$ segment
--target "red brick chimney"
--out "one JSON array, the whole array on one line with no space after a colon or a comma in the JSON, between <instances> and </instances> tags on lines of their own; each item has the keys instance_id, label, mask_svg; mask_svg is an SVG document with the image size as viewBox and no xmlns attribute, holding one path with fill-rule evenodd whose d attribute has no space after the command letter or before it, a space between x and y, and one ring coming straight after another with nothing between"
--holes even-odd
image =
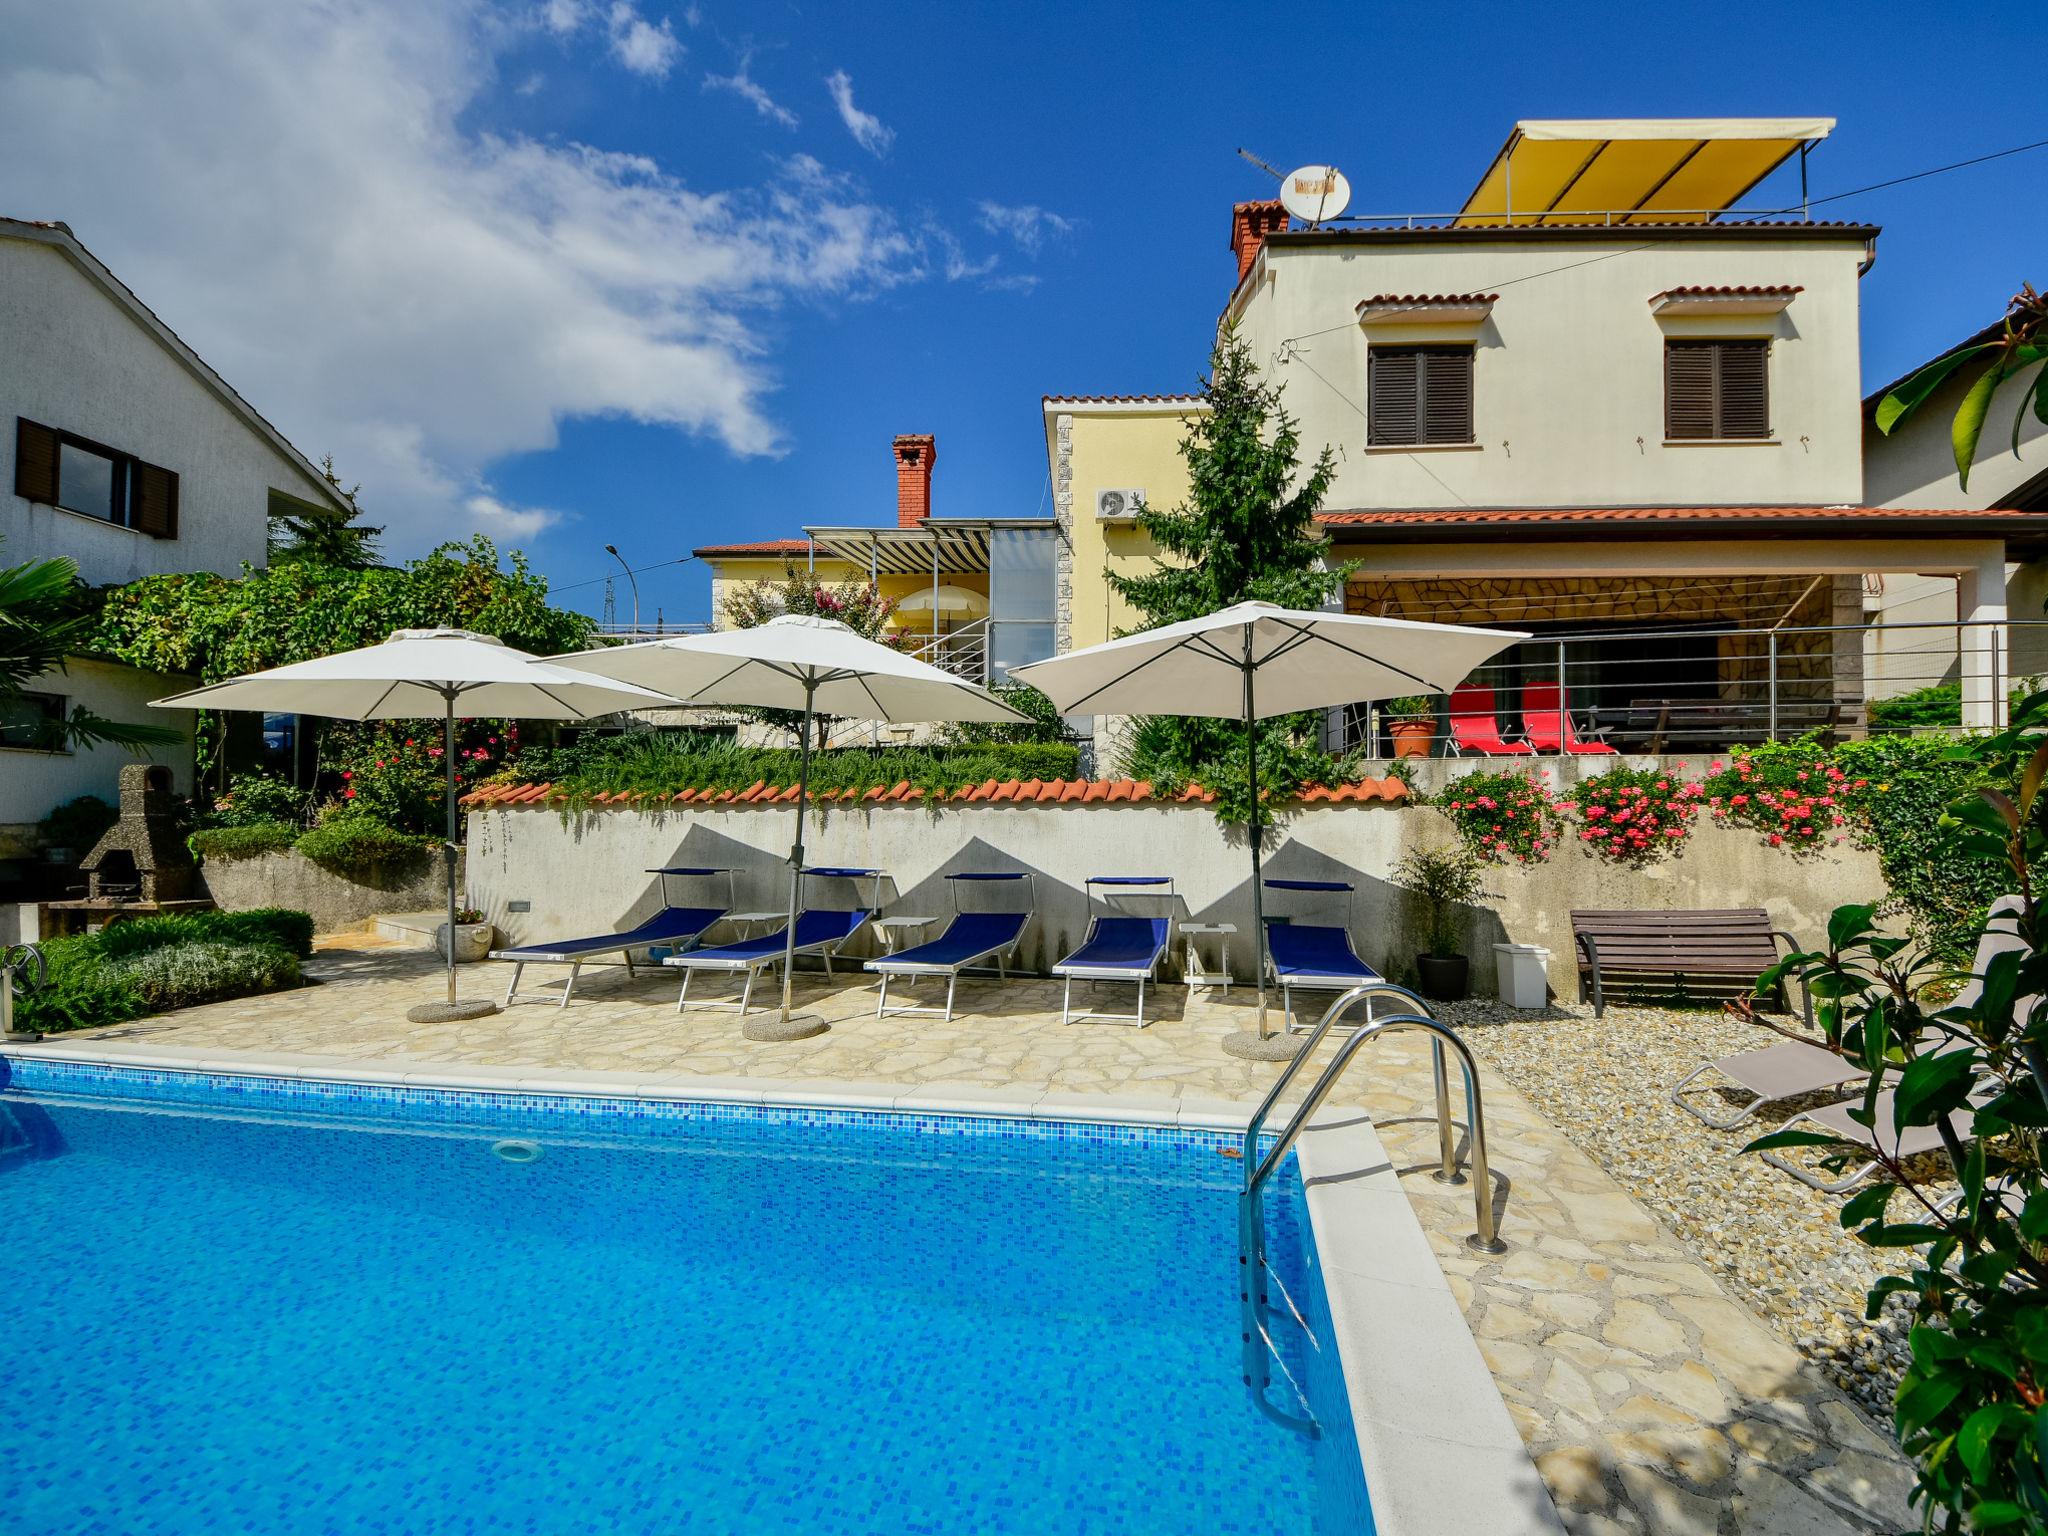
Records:
<instances>
[{"instance_id":1,"label":"red brick chimney","mask_svg":"<svg viewBox=\"0 0 2048 1536\"><path fill-rule=\"evenodd\" d=\"M1289 227L1289 219L1283 205L1277 200L1234 204L1233 209L1231 247L1237 258L1237 280L1241 282L1254 263L1267 236L1274 233L1285 232Z\"/></svg>"},{"instance_id":2,"label":"red brick chimney","mask_svg":"<svg viewBox=\"0 0 2048 1536\"><path fill-rule=\"evenodd\" d=\"M898 480L898 527L917 527L929 517L931 508L931 479L936 457L935 437L928 434L897 435L893 440Z\"/></svg>"}]
</instances>

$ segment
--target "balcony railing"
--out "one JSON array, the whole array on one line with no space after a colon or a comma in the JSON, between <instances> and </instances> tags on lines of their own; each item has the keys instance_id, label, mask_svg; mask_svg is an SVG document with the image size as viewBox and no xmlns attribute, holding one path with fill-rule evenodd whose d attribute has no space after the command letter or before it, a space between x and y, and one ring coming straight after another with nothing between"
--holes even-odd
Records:
<instances>
[{"instance_id":1,"label":"balcony railing","mask_svg":"<svg viewBox=\"0 0 2048 1536\"><path fill-rule=\"evenodd\" d=\"M1727 629L1612 630L1536 637L1476 672L1457 696L1432 699L1430 754L1461 756L1582 750L1654 755L1711 752L1810 735L1841 740L1890 731L1997 728L2006 723L2011 699L2031 690L2048 670L2048 619ZM1335 717L1332 746L1391 756L1394 718L1382 705L1348 707Z\"/></svg>"},{"instance_id":2,"label":"balcony railing","mask_svg":"<svg viewBox=\"0 0 2048 1536\"><path fill-rule=\"evenodd\" d=\"M949 633L930 638L910 651L913 656L978 686L985 686L989 680L989 647L988 620L982 618Z\"/></svg>"}]
</instances>

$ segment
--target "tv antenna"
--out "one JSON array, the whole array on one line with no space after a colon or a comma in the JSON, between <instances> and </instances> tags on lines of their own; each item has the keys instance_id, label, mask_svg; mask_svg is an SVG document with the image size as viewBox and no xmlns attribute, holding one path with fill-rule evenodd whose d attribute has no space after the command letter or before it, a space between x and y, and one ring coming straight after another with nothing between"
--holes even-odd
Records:
<instances>
[{"instance_id":1,"label":"tv antenna","mask_svg":"<svg viewBox=\"0 0 2048 1536\"><path fill-rule=\"evenodd\" d=\"M1334 165L1307 165L1286 173L1242 146L1235 151L1239 157L1275 178L1280 184L1280 200L1290 216L1313 228L1342 216L1349 206L1351 191L1348 181Z\"/></svg>"},{"instance_id":2,"label":"tv antenna","mask_svg":"<svg viewBox=\"0 0 2048 1536\"><path fill-rule=\"evenodd\" d=\"M1285 181L1285 174L1272 164L1243 147L1238 147L1235 152L1239 157L1270 175L1277 181Z\"/></svg>"}]
</instances>

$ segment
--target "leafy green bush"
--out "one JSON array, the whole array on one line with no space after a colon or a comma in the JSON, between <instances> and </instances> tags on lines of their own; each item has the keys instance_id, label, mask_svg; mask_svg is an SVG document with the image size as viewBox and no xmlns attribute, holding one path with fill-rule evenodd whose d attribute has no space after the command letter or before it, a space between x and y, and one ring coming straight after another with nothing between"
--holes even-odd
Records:
<instances>
[{"instance_id":1,"label":"leafy green bush","mask_svg":"<svg viewBox=\"0 0 2048 1536\"><path fill-rule=\"evenodd\" d=\"M300 835L298 827L275 821L263 821L244 824L207 828L191 834L187 840L190 849L197 857L225 862L256 857L289 849Z\"/></svg>"},{"instance_id":2,"label":"leafy green bush","mask_svg":"<svg viewBox=\"0 0 2048 1536\"><path fill-rule=\"evenodd\" d=\"M196 940L155 947L116 963L114 967L135 990L146 1011L155 1012L298 986L301 978L297 958L288 950L275 944Z\"/></svg>"},{"instance_id":3,"label":"leafy green bush","mask_svg":"<svg viewBox=\"0 0 2048 1536\"><path fill-rule=\"evenodd\" d=\"M1939 727L1959 728L1961 723L1962 693L1959 684L1937 684L1869 702L1868 711L1869 724L1873 730L1904 731L1918 728Z\"/></svg>"},{"instance_id":4,"label":"leafy green bush","mask_svg":"<svg viewBox=\"0 0 2048 1536\"><path fill-rule=\"evenodd\" d=\"M344 812L330 812L315 826L300 836L294 846L311 861L344 876L368 870L412 864L426 857L430 845L427 840L398 830L373 817Z\"/></svg>"},{"instance_id":5,"label":"leafy green bush","mask_svg":"<svg viewBox=\"0 0 2048 1536\"><path fill-rule=\"evenodd\" d=\"M204 825L209 828L273 825L303 826L307 817L311 796L279 775L260 772L232 776L226 792L215 799L212 809L205 814Z\"/></svg>"},{"instance_id":6,"label":"leafy green bush","mask_svg":"<svg viewBox=\"0 0 2048 1536\"><path fill-rule=\"evenodd\" d=\"M83 859L118 818L118 809L96 796L84 795L59 805L37 823L39 839L45 847L70 850L76 858Z\"/></svg>"},{"instance_id":7,"label":"leafy green bush","mask_svg":"<svg viewBox=\"0 0 2048 1536\"><path fill-rule=\"evenodd\" d=\"M304 913L278 907L233 913L209 912L116 922L97 933L54 940L42 946L49 965L46 983L17 997L17 1018L25 1028L50 1033L121 1023L156 1011L295 986L300 981L299 958L311 952L312 918Z\"/></svg>"},{"instance_id":8,"label":"leafy green bush","mask_svg":"<svg viewBox=\"0 0 2048 1536\"><path fill-rule=\"evenodd\" d=\"M1071 735L1050 699L1038 689L1023 684L997 685L990 690L1001 700L1029 717L1028 722L964 722L949 724L942 733L942 739L947 746L975 746L992 743L1058 743L1071 741Z\"/></svg>"}]
</instances>

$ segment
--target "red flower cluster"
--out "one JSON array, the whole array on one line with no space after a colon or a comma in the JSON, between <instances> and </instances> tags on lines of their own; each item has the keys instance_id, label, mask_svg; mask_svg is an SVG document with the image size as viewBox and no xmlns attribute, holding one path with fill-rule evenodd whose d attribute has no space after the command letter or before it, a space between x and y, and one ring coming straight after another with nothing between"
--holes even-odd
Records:
<instances>
[{"instance_id":1,"label":"red flower cluster","mask_svg":"<svg viewBox=\"0 0 2048 1536\"><path fill-rule=\"evenodd\" d=\"M1866 780L1850 780L1844 772L1820 759L1793 773L1791 784L1768 784L1748 757L1737 757L1731 769L1716 762L1707 785L1709 808L1716 819L1741 821L1762 829L1770 846L1812 847L1826 834L1838 843L1846 835L1836 830L1848 824L1841 805L1844 792L1865 788Z\"/></svg>"},{"instance_id":2,"label":"red flower cluster","mask_svg":"<svg viewBox=\"0 0 2048 1536\"><path fill-rule=\"evenodd\" d=\"M1703 791L1700 784L1680 781L1657 771L1620 768L1581 782L1575 800L1560 802L1560 810L1576 810L1583 824L1579 837L1594 852L1630 862L1640 862L1683 842Z\"/></svg>"}]
</instances>

